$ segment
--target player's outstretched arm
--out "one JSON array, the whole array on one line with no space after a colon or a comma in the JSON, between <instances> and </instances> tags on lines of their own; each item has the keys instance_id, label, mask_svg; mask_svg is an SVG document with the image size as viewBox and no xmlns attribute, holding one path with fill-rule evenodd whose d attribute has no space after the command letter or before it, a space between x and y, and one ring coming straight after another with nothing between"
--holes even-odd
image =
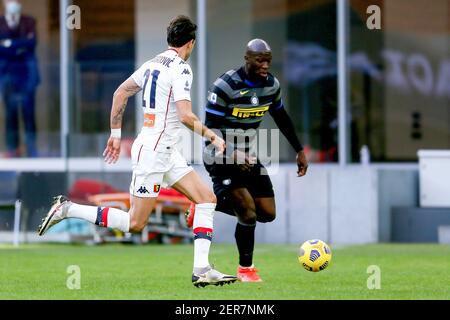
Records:
<instances>
[{"instance_id":1,"label":"player's outstretched arm","mask_svg":"<svg viewBox=\"0 0 450 320\"><path fill-rule=\"evenodd\" d=\"M133 96L141 90L141 87L130 77L120 85L114 93L110 118L111 134L109 138L105 149L103 153L104 161L110 164L117 162L120 154L121 136L121 130L123 115L127 105L128 99Z\"/></svg>"},{"instance_id":2,"label":"player's outstretched arm","mask_svg":"<svg viewBox=\"0 0 450 320\"><path fill-rule=\"evenodd\" d=\"M303 176L307 173L308 163L306 157L303 151L303 148L296 134L294 126L291 119L284 108L282 107L278 109L270 112L270 113L278 127L283 134L297 153L296 160L298 168L297 173L299 177Z\"/></svg>"},{"instance_id":3,"label":"player's outstretched arm","mask_svg":"<svg viewBox=\"0 0 450 320\"><path fill-rule=\"evenodd\" d=\"M192 106L190 100L181 100L176 102L177 111L180 121L187 127L194 132L204 137L214 145L218 153L223 153L225 149L225 143L223 139L217 135L210 129L204 125L192 111Z\"/></svg>"}]
</instances>

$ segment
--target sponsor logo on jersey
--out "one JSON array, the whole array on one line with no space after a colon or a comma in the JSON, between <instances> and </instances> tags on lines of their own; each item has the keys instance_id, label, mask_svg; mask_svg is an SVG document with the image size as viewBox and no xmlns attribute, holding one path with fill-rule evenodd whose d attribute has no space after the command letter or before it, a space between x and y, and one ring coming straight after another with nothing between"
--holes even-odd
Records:
<instances>
[{"instance_id":1,"label":"sponsor logo on jersey","mask_svg":"<svg viewBox=\"0 0 450 320\"><path fill-rule=\"evenodd\" d=\"M184 69L182 73L183 76L183 74L190 75L191 74L188 69Z\"/></svg>"},{"instance_id":2,"label":"sponsor logo on jersey","mask_svg":"<svg viewBox=\"0 0 450 320\"><path fill-rule=\"evenodd\" d=\"M212 104L216 104L217 102L217 94L212 92L208 92L208 98L207 98L210 103Z\"/></svg>"},{"instance_id":3,"label":"sponsor logo on jersey","mask_svg":"<svg viewBox=\"0 0 450 320\"><path fill-rule=\"evenodd\" d=\"M233 108L233 110L232 115L238 118L263 117L268 110L270 106L260 106L262 107L250 108L239 108L237 107Z\"/></svg>"},{"instance_id":4,"label":"sponsor logo on jersey","mask_svg":"<svg viewBox=\"0 0 450 320\"><path fill-rule=\"evenodd\" d=\"M144 114L144 127L154 127L155 125L155 121L156 115L154 114Z\"/></svg>"},{"instance_id":5,"label":"sponsor logo on jersey","mask_svg":"<svg viewBox=\"0 0 450 320\"><path fill-rule=\"evenodd\" d=\"M141 186L137 191L137 193L144 194L149 193L149 192L146 188L145 186Z\"/></svg>"},{"instance_id":6,"label":"sponsor logo on jersey","mask_svg":"<svg viewBox=\"0 0 450 320\"><path fill-rule=\"evenodd\" d=\"M154 184L153 191L154 193L158 193L160 190L160 186L161 188L160 184Z\"/></svg>"}]
</instances>

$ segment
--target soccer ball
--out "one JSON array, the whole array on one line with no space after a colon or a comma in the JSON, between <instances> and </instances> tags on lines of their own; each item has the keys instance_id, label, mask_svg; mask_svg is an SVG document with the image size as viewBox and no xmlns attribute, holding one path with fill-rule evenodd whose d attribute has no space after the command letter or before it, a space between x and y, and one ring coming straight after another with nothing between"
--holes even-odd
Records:
<instances>
[{"instance_id":1,"label":"soccer ball","mask_svg":"<svg viewBox=\"0 0 450 320\"><path fill-rule=\"evenodd\" d=\"M310 240L305 242L301 245L298 258L301 265L308 271L317 272L325 269L330 263L332 255L330 247L323 241L318 239Z\"/></svg>"}]
</instances>

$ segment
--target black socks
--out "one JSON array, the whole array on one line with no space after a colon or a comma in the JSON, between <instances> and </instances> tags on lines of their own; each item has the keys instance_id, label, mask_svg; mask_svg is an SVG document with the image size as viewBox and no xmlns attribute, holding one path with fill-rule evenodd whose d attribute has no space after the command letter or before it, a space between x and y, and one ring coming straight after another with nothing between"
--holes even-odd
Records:
<instances>
[{"instance_id":1,"label":"black socks","mask_svg":"<svg viewBox=\"0 0 450 320\"><path fill-rule=\"evenodd\" d=\"M253 262L252 260L255 241L255 232L256 222L254 225L250 225L242 224L238 222L236 226L235 237L239 253L239 265L243 267L248 267L252 266Z\"/></svg>"}]
</instances>

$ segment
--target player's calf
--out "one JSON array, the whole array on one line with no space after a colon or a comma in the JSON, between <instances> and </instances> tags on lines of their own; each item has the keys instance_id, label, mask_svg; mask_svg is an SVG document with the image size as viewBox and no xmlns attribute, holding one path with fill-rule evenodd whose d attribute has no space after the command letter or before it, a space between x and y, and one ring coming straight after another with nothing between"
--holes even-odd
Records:
<instances>
[{"instance_id":1,"label":"player's calf","mask_svg":"<svg viewBox=\"0 0 450 320\"><path fill-rule=\"evenodd\" d=\"M130 221L129 232L132 233L138 233L142 232L147 225L148 223L148 221L141 220L137 219L132 216L131 215Z\"/></svg>"}]
</instances>

